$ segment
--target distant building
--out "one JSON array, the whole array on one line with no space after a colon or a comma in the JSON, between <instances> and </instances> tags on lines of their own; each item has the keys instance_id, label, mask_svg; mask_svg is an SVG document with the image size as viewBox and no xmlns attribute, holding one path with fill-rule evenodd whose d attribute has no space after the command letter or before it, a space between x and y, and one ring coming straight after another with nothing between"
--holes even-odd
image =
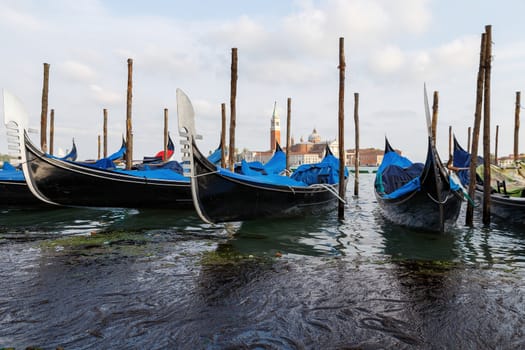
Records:
<instances>
[{"instance_id":1,"label":"distant building","mask_svg":"<svg viewBox=\"0 0 525 350\"><path fill-rule=\"evenodd\" d=\"M322 160L325 154L325 150L327 145L337 158L339 153L338 146L338 142L335 140L323 141L315 127L312 132L308 137L308 141L305 142L301 136L300 143L295 143L294 138L291 138L291 144L289 154L290 167L295 167L304 164L316 163ZM276 110L276 104L274 104L274 109L272 114L270 130L270 150L266 151L256 151L244 150L240 156L247 161L259 161L263 163L267 162L274 154L276 141L280 143L282 150L286 152L286 147L280 141L280 118Z\"/></svg>"},{"instance_id":2,"label":"distant building","mask_svg":"<svg viewBox=\"0 0 525 350\"><path fill-rule=\"evenodd\" d=\"M513 167L515 166L514 161L514 156L515 155L511 154L510 155L502 157L499 157L497 161L497 165L503 168L509 167ZM518 156L518 160L521 161L525 161L525 154L521 153Z\"/></svg>"},{"instance_id":3,"label":"distant building","mask_svg":"<svg viewBox=\"0 0 525 350\"><path fill-rule=\"evenodd\" d=\"M325 151L327 144L334 156L339 157L339 145L337 140L323 140L315 127L305 142L302 136L297 144L292 136L291 138L291 144L289 152L289 157L290 167L296 167L303 164L308 164L320 162L325 155ZM240 158L249 161L258 161L264 164L274 155L276 141L280 144L283 151L286 151L286 145L281 143L280 130L280 118L276 109L276 104L275 102L270 125L270 149L265 151L251 151L246 149L240 154ZM360 149L359 159L360 158L359 166L379 166L382 161L384 150L373 148ZM355 153L355 149L347 149L344 154L345 160L345 164L348 166L354 165ZM396 150L400 155L402 151Z\"/></svg>"},{"instance_id":4,"label":"distant building","mask_svg":"<svg viewBox=\"0 0 525 350\"><path fill-rule=\"evenodd\" d=\"M380 149L372 148L359 149L359 166L371 166L375 167L380 165L383 159L384 155L384 150ZM351 166L355 164L355 156L356 154L355 149L347 149L346 152L346 165ZM394 150L400 155L403 153L399 150Z\"/></svg>"}]
</instances>

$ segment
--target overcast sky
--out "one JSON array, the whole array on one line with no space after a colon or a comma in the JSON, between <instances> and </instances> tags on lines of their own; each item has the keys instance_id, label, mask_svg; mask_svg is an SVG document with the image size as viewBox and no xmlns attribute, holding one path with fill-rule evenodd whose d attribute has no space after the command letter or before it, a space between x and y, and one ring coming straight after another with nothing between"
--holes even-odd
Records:
<instances>
[{"instance_id":1,"label":"overcast sky","mask_svg":"<svg viewBox=\"0 0 525 350\"><path fill-rule=\"evenodd\" d=\"M496 124L500 125L499 155L512 153L515 93L525 87L525 1L443 0L275 0L214 0L184 1L172 0L128 1L68 0L0 0L1 86L18 96L26 106L32 127L39 127L44 62L50 63L49 108L55 109L55 148L71 148L71 138L75 138L81 159L97 157L97 135L102 133L103 107L109 110L109 151L117 150L125 130L127 70L127 58L133 58L133 109L134 159L153 154L162 148L163 109L168 107L172 137L177 135L175 88L182 88L192 100L196 113L196 128L205 138L200 144L204 152L218 145L221 119L220 104L226 103L229 117L231 47L239 48L236 145L239 149L266 150L270 147L269 126L275 100L283 125L286 125L286 99L292 97L292 136L306 138L315 127L323 139L336 139L337 133L339 72L337 68L339 37L345 37L346 69L345 107L345 148L354 148L354 92L360 93L360 147L383 147L385 134L394 146L416 161L423 161L426 150L426 128L423 98L424 81L430 93L437 89L440 98L438 144L443 160L447 158L449 124L465 145L468 126L473 124L480 38L487 24L493 25L492 134L494 139ZM8 152L4 136L0 140L0 153ZM525 152L525 141L521 141L520 151ZM3 124L0 133L5 134Z\"/></svg>"}]
</instances>

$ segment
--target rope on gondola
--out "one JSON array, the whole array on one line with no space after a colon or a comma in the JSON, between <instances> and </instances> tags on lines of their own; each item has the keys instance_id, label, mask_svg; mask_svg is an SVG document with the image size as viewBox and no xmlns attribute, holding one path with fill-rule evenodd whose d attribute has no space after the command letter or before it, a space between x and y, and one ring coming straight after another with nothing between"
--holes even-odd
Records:
<instances>
[{"instance_id":1,"label":"rope on gondola","mask_svg":"<svg viewBox=\"0 0 525 350\"><path fill-rule=\"evenodd\" d=\"M206 173L195 175L191 176L194 178L201 177L201 176L205 176L217 173L219 173L219 170L215 170L217 171L214 171Z\"/></svg>"},{"instance_id":2,"label":"rope on gondola","mask_svg":"<svg viewBox=\"0 0 525 350\"><path fill-rule=\"evenodd\" d=\"M335 191L332 186L330 186L326 184L314 184L309 187L314 188L318 187L323 188L327 190L337 198L338 198L338 200L345 204L347 204L346 200L345 200L339 196L338 192Z\"/></svg>"},{"instance_id":3,"label":"rope on gondola","mask_svg":"<svg viewBox=\"0 0 525 350\"><path fill-rule=\"evenodd\" d=\"M437 200L430 195L430 193L427 193L428 197L437 204L445 204L452 195L452 194L447 195L444 200L445 201L441 202Z\"/></svg>"}]
</instances>

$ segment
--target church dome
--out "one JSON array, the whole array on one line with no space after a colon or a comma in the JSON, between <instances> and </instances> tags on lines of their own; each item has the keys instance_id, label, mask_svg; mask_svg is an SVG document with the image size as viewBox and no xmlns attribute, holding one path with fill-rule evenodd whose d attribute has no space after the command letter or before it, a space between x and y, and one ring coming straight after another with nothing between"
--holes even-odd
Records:
<instances>
[{"instance_id":1,"label":"church dome","mask_svg":"<svg viewBox=\"0 0 525 350\"><path fill-rule=\"evenodd\" d=\"M309 142L314 143L319 143L321 140L321 138L319 134L318 134L316 129L314 127L312 134L309 135L308 140Z\"/></svg>"}]
</instances>

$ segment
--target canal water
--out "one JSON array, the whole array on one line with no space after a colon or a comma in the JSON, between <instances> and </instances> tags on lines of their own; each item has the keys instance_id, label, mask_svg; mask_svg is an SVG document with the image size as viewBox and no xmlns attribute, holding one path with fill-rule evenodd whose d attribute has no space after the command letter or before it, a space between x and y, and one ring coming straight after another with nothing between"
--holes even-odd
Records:
<instances>
[{"instance_id":1,"label":"canal water","mask_svg":"<svg viewBox=\"0 0 525 350\"><path fill-rule=\"evenodd\" d=\"M360 197L353 197L353 177L350 183L344 221L339 221L334 213L318 217L210 225L202 223L192 211L179 213L168 211L109 209L4 210L0 214L0 348L83 349L121 348L136 349L505 349L525 348L525 229L496 223L484 228L478 220L474 228L463 227L464 212L460 215L457 226L445 234L414 231L392 225L382 218L373 194L373 174L360 174Z\"/></svg>"}]
</instances>

